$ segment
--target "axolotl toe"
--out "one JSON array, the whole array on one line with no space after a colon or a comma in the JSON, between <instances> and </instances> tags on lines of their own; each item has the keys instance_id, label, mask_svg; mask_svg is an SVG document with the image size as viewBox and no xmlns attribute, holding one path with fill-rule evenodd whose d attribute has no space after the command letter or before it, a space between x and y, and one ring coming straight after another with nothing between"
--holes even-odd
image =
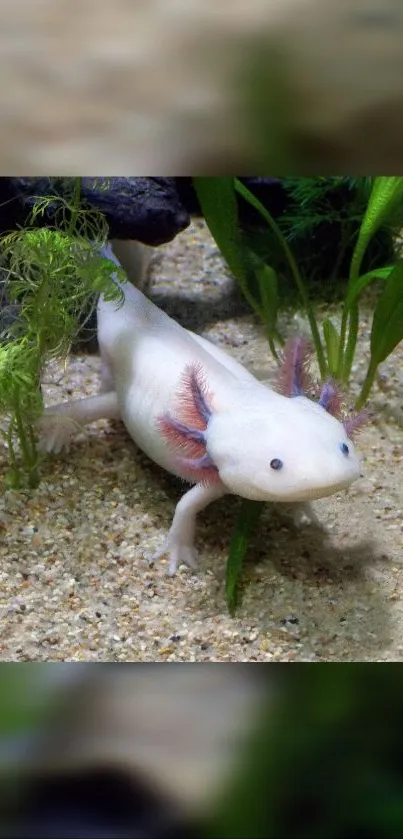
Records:
<instances>
[{"instance_id":1,"label":"axolotl toe","mask_svg":"<svg viewBox=\"0 0 403 839\"><path fill-rule=\"evenodd\" d=\"M124 295L123 305L100 298L97 312L99 345L102 359L102 381L99 395L46 408L39 424L40 446L47 452L57 452L69 445L74 434L85 425L102 418L121 419L135 443L158 465L193 485L180 499L164 544L154 557L168 555L170 573L174 573L181 562L193 567L197 564L194 540L197 514L213 501L227 494L234 494L250 499L277 502L303 502L328 496L349 486L360 474L360 462L352 438L367 416L343 416L340 393L332 382L327 382L313 400L306 394L314 385L309 373L310 349L302 339L294 339L288 343L280 369L278 393L259 381L240 364L215 345L182 327L162 311L130 283L121 285ZM110 248L106 248L103 254L119 265Z\"/></svg>"}]
</instances>

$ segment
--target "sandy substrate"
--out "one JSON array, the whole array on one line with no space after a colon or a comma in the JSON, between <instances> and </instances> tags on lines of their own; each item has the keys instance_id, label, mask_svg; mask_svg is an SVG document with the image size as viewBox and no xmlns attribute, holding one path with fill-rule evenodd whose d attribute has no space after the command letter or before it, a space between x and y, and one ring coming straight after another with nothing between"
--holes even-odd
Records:
<instances>
[{"instance_id":1,"label":"sandy substrate","mask_svg":"<svg viewBox=\"0 0 403 839\"><path fill-rule=\"evenodd\" d=\"M322 525L297 530L285 512L267 506L250 548L245 570L242 602L234 619L227 614L224 589L226 555L240 500L228 497L213 505L200 516L196 540L201 556L197 575L182 567L174 578L168 578L165 560L150 567L144 555L160 546L182 491L181 485L149 461L133 444L122 425L100 422L90 427L85 437L78 438L69 454L46 459L41 487L29 492L6 492L0 500L0 660L230 661L403 660L403 484L402 480L403 348L401 344L382 367L370 401L377 418L359 437L365 476L346 492L313 505ZM273 379L275 368L261 327L240 299L202 222L195 224L160 251L153 267L152 298L180 322L218 343L262 379ZM70 358L65 372L61 364L46 372L46 403L97 392L99 358L82 355ZM362 333L352 387L353 396L360 388L368 355L370 309L363 312ZM282 318L282 330L291 334L307 328L302 316ZM6 472L6 452L1 451L0 470Z\"/></svg>"}]
</instances>

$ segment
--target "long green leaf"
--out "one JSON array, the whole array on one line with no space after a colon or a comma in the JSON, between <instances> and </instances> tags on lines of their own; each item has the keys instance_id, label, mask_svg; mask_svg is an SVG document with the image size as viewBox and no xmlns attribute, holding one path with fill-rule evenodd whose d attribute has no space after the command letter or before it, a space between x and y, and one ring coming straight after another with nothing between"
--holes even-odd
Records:
<instances>
[{"instance_id":1,"label":"long green leaf","mask_svg":"<svg viewBox=\"0 0 403 839\"><path fill-rule=\"evenodd\" d=\"M238 210L233 177L194 177L193 183L206 223L226 261L230 269L238 279L246 276L238 219Z\"/></svg>"},{"instance_id":2,"label":"long green leaf","mask_svg":"<svg viewBox=\"0 0 403 839\"><path fill-rule=\"evenodd\" d=\"M369 242L382 225L389 220L398 203L403 201L403 177L387 177L381 176L374 179L371 193L362 222L350 266L348 296L358 277L363 257ZM344 305L341 325L339 357L338 362L338 378L346 384L349 378L353 362L358 334L359 320L358 297L352 292L352 299L348 305ZM349 332L346 351L345 346L347 327L349 322Z\"/></svg>"},{"instance_id":3,"label":"long green leaf","mask_svg":"<svg viewBox=\"0 0 403 839\"><path fill-rule=\"evenodd\" d=\"M373 281L379 279L387 280L394 269L394 265L390 266L387 266L373 270L365 274L355 278L351 281L345 301L345 306L349 309L356 301L367 286Z\"/></svg>"},{"instance_id":4,"label":"long green leaf","mask_svg":"<svg viewBox=\"0 0 403 839\"><path fill-rule=\"evenodd\" d=\"M253 266L249 263L248 252L243 243L238 217L238 207L235 189L235 179L231 177L193 177L193 185L197 195L205 221L215 241L230 269L239 283L240 289L248 302L260 318L265 322L264 310L250 291L249 279L253 274Z\"/></svg>"},{"instance_id":5,"label":"long green leaf","mask_svg":"<svg viewBox=\"0 0 403 839\"><path fill-rule=\"evenodd\" d=\"M276 235L283 249L298 290L309 321L316 352L321 375L325 377L326 371L326 363L318 327L312 306L311 306L308 293L292 252L285 237L282 233L278 225L266 208L256 197L238 178L234 179L236 191L244 198L256 209L265 220L269 227Z\"/></svg>"},{"instance_id":6,"label":"long green leaf","mask_svg":"<svg viewBox=\"0 0 403 839\"><path fill-rule=\"evenodd\" d=\"M270 350L275 358L277 358L277 353L274 341L276 340L282 345L284 342L277 328L277 320L279 304L278 285L278 278L276 273L272 267L262 263L255 271L256 277L258 282L261 302L265 313L265 323Z\"/></svg>"},{"instance_id":7,"label":"long green leaf","mask_svg":"<svg viewBox=\"0 0 403 839\"><path fill-rule=\"evenodd\" d=\"M226 568L226 595L228 608L231 615L234 615L238 600L238 585L242 569L244 559L249 543L252 534L256 526L264 507L264 502L244 500L240 510L231 539Z\"/></svg>"},{"instance_id":8,"label":"long green leaf","mask_svg":"<svg viewBox=\"0 0 403 839\"><path fill-rule=\"evenodd\" d=\"M260 294L265 313L266 324L270 330L275 329L276 325L279 304L278 291L278 280L277 275L273 268L265 264L263 264L254 270L258 281Z\"/></svg>"},{"instance_id":9,"label":"long green leaf","mask_svg":"<svg viewBox=\"0 0 403 839\"><path fill-rule=\"evenodd\" d=\"M350 278L353 279L358 276L363 256L368 245L371 239L383 223L389 218L397 203L403 200L403 177L386 177L382 176L375 178L371 194L361 226L351 263L350 272Z\"/></svg>"},{"instance_id":10,"label":"long green leaf","mask_svg":"<svg viewBox=\"0 0 403 839\"><path fill-rule=\"evenodd\" d=\"M379 299L373 315L370 346L371 350L371 365L375 363L377 365L383 361L403 339L403 261L400 261L394 268Z\"/></svg>"}]
</instances>

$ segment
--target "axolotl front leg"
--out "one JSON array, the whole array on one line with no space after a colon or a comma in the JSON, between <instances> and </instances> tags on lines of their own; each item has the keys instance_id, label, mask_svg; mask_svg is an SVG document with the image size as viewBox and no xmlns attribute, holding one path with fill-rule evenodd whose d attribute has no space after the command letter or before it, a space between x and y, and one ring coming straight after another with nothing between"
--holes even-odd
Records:
<instances>
[{"instance_id":1,"label":"axolotl front leg","mask_svg":"<svg viewBox=\"0 0 403 839\"><path fill-rule=\"evenodd\" d=\"M68 449L73 438L84 426L100 419L120 419L120 414L117 396L114 390L87 398L63 403L47 408L38 423L39 441L39 448L48 453L59 453L64 449ZM214 484L207 485L199 483L192 487L180 500L177 505L171 527L163 544L149 559L153 561L165 555L169 556L169 574L173 575L180 564L185 564L192 568L196 567L197 552L194 544L197 515L213 501L225 495L228 491L220 481L216 480Z\"/></svg>"},{"instance_id":2,"label":"axolotl front leg","mask_svg":"<svg viewBox=\"0 0 403 839\"><path fill-rule=\"evenodd\" d=\"M208 486L200 484L195 485L181 498L176 507L174 517L170 529L162 546L150 558L153 562L166 554L169 558L169 574L173 575L180 564L185 564L193 569L197 568L197 551L194 544L195 538L196 516L209 504L225 495L227 491L221 483Z\"/></svg>"}]
</instances>

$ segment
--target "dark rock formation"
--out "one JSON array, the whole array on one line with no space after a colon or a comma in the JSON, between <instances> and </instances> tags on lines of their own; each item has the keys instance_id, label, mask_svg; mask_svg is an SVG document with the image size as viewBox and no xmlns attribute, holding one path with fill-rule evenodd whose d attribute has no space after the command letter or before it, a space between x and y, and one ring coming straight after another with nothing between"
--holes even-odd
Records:
<instances>
[{"instance_id":1,"label":"dark rock formation","mask_svg":"<svg viewBox=\"0 0 403 839\"><path fill-rule=\"evenodd\" d=\"M167 178L149 177L130 177L94 178L82 177L81 182L81 197L83 206L96 208L103 213L108 225L110 239L136 240L150 246L156 246L169 242L190 223L190 216L201 216L201 210L190 177ZM54 195L64 197L71 196L74 185L74 178L34 178L0 177L0 234L26 224L37 198ZM280 179L272 178L252 177L242 179L269 210L275 215L285 207L285 198ZM43 215L37 218L36 223L41 226L59 226L62 217L57 212L59 205L51 202ZM256 213L244 200L239 199L240 217L242 223L253 223L259 219ZM67 212L64 217L67 224L70 216Z\"/></svg>"},{"instance_id":2,"label":"dark rock formation","mask_svg":"<svg viewBox=\"0 0 403 839\"><path fill-rule=\"evenodd\" d=\"M117 239L135 239L149 245L156 246L172 240L179 232L187 227L190 221L189 215L178 196L174 178L137 178L117 177L107 179L82 177L81 182L81 196L83 205L96 208L103 213L109 228L109 237ZM0 178L0 202L2 206L0 217L0 233L25 224L37 197L56 195L64 197L71 195L74 179L42 177L44 178ZM37 224L43 226L59 225L56 203L50 203L45 213L37 220ZM70 214L66 213L65 217L67 222Z\"/></svg>"}]
</instances>

